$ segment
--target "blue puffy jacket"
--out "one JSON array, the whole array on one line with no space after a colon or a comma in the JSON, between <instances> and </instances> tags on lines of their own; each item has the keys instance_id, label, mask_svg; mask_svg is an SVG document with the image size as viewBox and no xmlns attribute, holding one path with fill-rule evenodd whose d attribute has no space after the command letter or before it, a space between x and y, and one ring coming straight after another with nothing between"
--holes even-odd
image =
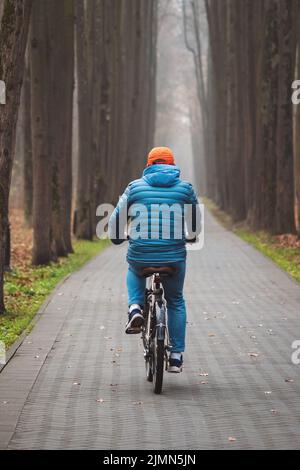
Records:
<instances>
[{"instance_id":1,"label":"blue puffy jacket","mask_svg":"<svg viewBox=\"0 0 300 470\"><path fill-rule=\"evenodd\" d=\"M186 257L186 233L184 222L187 207L192 208L193 214L193 224L195 224L195 215L200 222L200 211L197 197L191 184L180 179L180 170L177 166L162 164L156 164L145 168L142 178L132 181L127 187L111 216L109 223L109 232L112 242L116 244L122 243L127 237L123 234L126 229L128 220L132 221L132 226L129 230L129 247L126 260L146 263L165 263L183 261ZM165 236L163 219L170 217L171 221L169 235ZM197 235L202 227L193 225L193 230ZM162 207L173 208L174 210L164 212L162 217ZM180 208L181 216L177 215ZM164 203L168 206L160 206Z\"/></svg>"}]
</instances>

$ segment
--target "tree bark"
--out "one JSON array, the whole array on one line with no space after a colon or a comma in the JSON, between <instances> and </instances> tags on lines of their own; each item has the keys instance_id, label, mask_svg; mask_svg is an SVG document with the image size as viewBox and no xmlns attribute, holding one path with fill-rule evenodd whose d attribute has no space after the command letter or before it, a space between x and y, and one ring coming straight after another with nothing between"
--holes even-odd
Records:
<instances>
[{"instance_id":1,"label":"tree bark","mask_svg":"<svg viewBox=\"0 0 300 470\"><path fill-rule=\"evenodd\" d=\"M48 20L46 12L49 0L45 3L38 0L34 0L33 5L31 27L31 96L32 100L31 105L32 139L33 163L33 227L34 231L33 242L33 250L32 261L34 265L40 265L49 263L52 257L51 244L51 157L49 151L49 111L48 107L49 103L49 86L48 82L49 76L49 62L50 44L49 37Z\"/></svg>"},{"instance_id":2,"label":"tree bark","mask_svg":"<svg viewBox=\"0 0 300 470\"><path fill-rule=\"evenodd\" d=\"M24 150L23 170L24 176L24 211L26 223L30 228L32 225L32 215L33 197L32 154L31 118L31 88L30 65L29 53L30 49L28 46L27 58L23 84L23 114Z\"/></svg>"},{"instance_id":3,"label":"tree bark","mask_svg":"<svg viewBox=\"0 0 300 470\"><path fill-rule=\"evenodd\" d=\"M277 128L276 153L277 158L276 167L277 172L276 187L276 208L275 229L276 233L295 233L294 202L294 186L293 163L293 110L291 98L291 84L294 78L297 40L295 18L297 14L296 2L292 0L278 0L278 30L279 52L278 77L278 95Z\"/></svg>"}]
</instances>

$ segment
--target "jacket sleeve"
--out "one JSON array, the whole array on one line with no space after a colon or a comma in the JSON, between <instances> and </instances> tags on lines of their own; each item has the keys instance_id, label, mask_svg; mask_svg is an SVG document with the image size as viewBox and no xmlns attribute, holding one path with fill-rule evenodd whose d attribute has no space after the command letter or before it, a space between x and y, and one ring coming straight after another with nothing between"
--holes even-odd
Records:
<instances>
[{"instance_id":1,"label":"jacket sleeve","mask_svg":"<svg viewBox=\"0 0 300 470\"><path fill-rule=\"evenodd\" d=\"M189 203L190 207L188 212L187 235L185 239L193 241L198 237L201 232L202 228L202 220L199 200L195 191L192 185L190 183L190 188Z\"/></svg>"},{"instance_id":2,"label":"jacket sleeve","mask_svg":"<svg viewBox=\"0 0 300 470\"><path fill-rule=\"evenodd\" d=\"M109 237L112 242L117 245L120 244L127 239L127 234L126 236L125 229L127 228L128 214L129 199L130 191L130 186L128 185L126 189L120 198L118 203L111 216L109 220L108 229Z\"/></svg>"}]
</instances>

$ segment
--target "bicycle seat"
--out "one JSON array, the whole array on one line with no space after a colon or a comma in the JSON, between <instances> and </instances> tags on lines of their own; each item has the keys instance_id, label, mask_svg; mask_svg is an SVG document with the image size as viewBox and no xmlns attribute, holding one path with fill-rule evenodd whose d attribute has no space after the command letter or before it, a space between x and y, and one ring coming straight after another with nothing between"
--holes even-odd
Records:
<instances>
[{"instance_id":1,"label":"bicycle seat","mask_svg":"<svg viewBox=\"0 0 300 470\"><path fill-rule=\"evenodd\" d=\"M151 267L147 267L143 268L142 273L143 276L145 277L149 277L157 273L161 276L164 277L169 277L173 275L176 271L176 268L172 266L149 266Z\"/></svg>"}]
</instances>

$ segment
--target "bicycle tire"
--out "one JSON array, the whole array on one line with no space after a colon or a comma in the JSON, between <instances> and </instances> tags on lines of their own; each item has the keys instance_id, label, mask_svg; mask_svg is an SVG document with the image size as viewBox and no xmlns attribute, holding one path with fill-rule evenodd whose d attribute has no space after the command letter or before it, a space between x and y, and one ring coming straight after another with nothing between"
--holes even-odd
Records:
<instances>
[{"instance_id":1,"label":"bicycle tire","mask_svg":"<svg viewBox=\"0 0 300 470\"><path fill-rule=\"evenodd\" d=\"M154 357L153 372L153 389L155 394L160 394L162 390L163 380L164 367L165 351L165 342L161 339L157 339L155 336L154 344L153 359Z\"/></svg>"},{"instance_id":2,"label":"bicycle tire","mask_svg":"<svg viewBox=\"0 0 300 470\"><path fill-rule=\"evenodd\" d=\"M150 340L149 345L148 343L149 351L149 355L146 359L145 363L146 373L146 380L149 382L153 382L153 340Z\"/></svg>"}]
</instances>

